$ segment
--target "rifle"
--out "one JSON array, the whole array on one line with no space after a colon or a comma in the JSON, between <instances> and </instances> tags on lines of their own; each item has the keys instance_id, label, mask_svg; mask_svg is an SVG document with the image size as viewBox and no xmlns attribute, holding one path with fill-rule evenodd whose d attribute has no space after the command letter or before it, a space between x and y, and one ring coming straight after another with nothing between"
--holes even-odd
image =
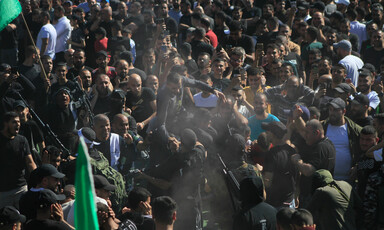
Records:
<instances>
[{"instance_id":1,"label":"rifle","mask_svg":"<svg viewBox=\"0 0 384 230\"><path fill-rule=\"evenodd\" d=\"M238 181L233 174L231 170L228 169L222 158L218 152L217 155L222 166L222 170L227 186L228 192L229 192L232 204L235 211L235 212L239 210L239 203L240 185Z\"/></svg>"},{"instance_id":2,"label":"rifle","mask_svg":"<svg viewBox=\"0 0 384 230\"><path fill-rule=\"evenodd\" d=\"M70 155L71 155L69 150L65 147L57 137L57 136L51 129L49 125L43 122L40 118L35 112L32 108L25 100L18 91L17 93L19 97L28 108L32 116L38 124L39 126L43 128L43 130L51 140L52 144L53 142L55 146L60 148L62 151L64 159Z\"/></svg>"},{"instance_id":3,"label":"rifle","mask_svg":"<svg viewBox=\"0 0 384 230\"><path fill-rule=\"evenodd\" d=\"M91 109L91 104L88 97L82 89L82 88L77 80L75 79L74 81L76 85L76 87L80 93L82 95L78 98L80 99L80 104L85 106L86 109L89 117L89 123L90 127L93 127L93 121L94 115Z\"/></svg>"}]
</instances>

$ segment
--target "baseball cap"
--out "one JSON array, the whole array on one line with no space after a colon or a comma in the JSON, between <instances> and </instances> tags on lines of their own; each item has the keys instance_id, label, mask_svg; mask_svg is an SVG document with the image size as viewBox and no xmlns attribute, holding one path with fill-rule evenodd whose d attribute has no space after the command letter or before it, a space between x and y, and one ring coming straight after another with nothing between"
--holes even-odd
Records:
<instances>
[{"instance_id":1,"label":"baseball cap","mask_svg":"<svg viewBox=\"0 0 384 230\"><path fill-rule=\"evenodd\" d=\"M356 95L352 101L352 103L356 104L365 105L369 106L369 99L366 95L359 93L361 94Z\"/></svg>"},{"instance_id":2,"label":"baseball cap","mask_svg":"<svg viewBox=\"0 0 384 230\"><path fill-rule=\"evenodd\" d=\"M108 55L106 51L102 50L96 53L96 58L97 58L101 56L106 57L108 57Z\"/></svg>"},{"instance_id":3,"label":"baseball cap","mask_svg":"<svg viewBox=\"0 0 384 230\"><path fill-rule=\"evenodd\" d=\"M17 109L15 108L20 107L25 108L26 107L25 103L21 100L16 100L13 104L13 109Z\"/></svg>"},{"instance_id":4,"label":"baseball cap","mask_svg":"<svg viewBox=\"0 0 384 230\"><path fill-rule=\"evenodd\" d=\"M370 63L366 63L364 64L362 69L364 69L364 68L368 70L372 73L375 73L376 71L376 70L375 66Z\"/></svg>"},{"instance_id":5,"label":"baseball cap","mask_svg":"<svg viewBox=\"0 0 384 230\"><path fill-rule=\"evenodd\" d=\"M0 209L0 227L1 227L16 223L18 222L25 223L26 219L26 217L25 216L20 214L20 213L17 209L12 206L6 206Z\"/></svg>"},{"instance_id":6,"label":"baseball cap","mask_svg":"<svg viewBox=\"0 0 384 230\"><path fill-rule=\"evenodd\" d=\"M334 48L339 48L343 49L347 51L351 51L352 50L352 46L350 42L351 41L345 40L341 40L340 42L336 43L333 44Z\"/></svg>"},{"instance_id":7,"label":"baseball cap","mask_svg":"<svg viewBox=\"0 0 384 230\"><path fill-rule=\"evenodd\" d=\"M337 92L342 93L350 93L351 91L351 87L346 83L340 83L335 89Z\"/></svg>"},{"instance_id":8,"label":"baseball cap","mask_svg":"<svg viewBox=\"0 0 384 230\"><path fill-rule=\"evenodd\" d=\"M281 138L284 136L287 131L287 129L285 125L282 122L278 121L274 121L272 122L262 122L261 126L264 130L272 132L276 137Z\"/></svg>"},{"instance_id":9,"label":"baseball cap","mask_svg":"<svg viewBox=\"0 0 384 230\"><path fill-rule=\"evenodd\" d=\"M53 165L49 164L44 164L42 165L36 169L36 172L39 178L43 178L48 176L52 176L52 177L60 179L64 177L66 175L64 174L59 172Z\"/></svg>"},{"instance_id":10,"label":"baseball cap","mask_svg":"<svg viewBox=\"0 0 384 230\"><path fill-rule=\"evenodd\" d=\"M304 1L299 1L301 2L298 2L297 8L300 10L305 10L310 8L310 7L309 3Z\"/></svg>"},{"instance_id":11,"label":"baseball cap","mask_svg":"<svg viewBox=\"0 0 384 230\"><path fill-rule=\"evenodd\" d=\"M330 105L336 109L345 109L346 107L346 105L344 101L340 98L336 98L334 99L327 104Z\"/></svg>"},{"instance_id":12,"label":"baseball cap","mask_svg":"<svg viewBox=\"0 0 384 230\"><path fill-rule=\"evenodd\" d=\"M94 184L96 189L104 189L108 191L114 191L116 188L116 186L109 183L107 179L104 176L100 175L94 175Z\"/></svg>"},{"instance_id":13,"label":"baseball cap","mask_svg":"<svg viewBox=\"0 0 384 230\"><path fill-rule=\"evenodd\" d=\"M359 77L360 75L363 76L371 76L372 74L370 73L373 73L369 70L365 68L361 68L363 69L359 69Z\"/></svg>"},{"instance_id":14,"label":"baseball cap","mask_svg":"<svg viewBox=\"0 0 384 230\"><path fill-rule=\"evenodd\" d=\"M351 3L350 2L349 0L336 0L335 3L338 4L342 4L347 6Z\"/></svg>"},{"instance_id":15,"label":"baseball cap","mask_svg":"<svg viewBox=\"0 0 384 230\"><path fill-rule=\"evenodd\" d=\"M63 200L66 198L65 195L61 194L56 194L52 191L49 189L44 189L40 191L38 191L37 201L36 203L38 207L38 208L42 208L47 207L58 202Z\"/></svg>"},{"instance_id":16,"label":"baseball cap","mask_svg":"<svg viewBox=\"0 0 384 230\"><path fill-rule=\"evenodd\" d=\"M378 10L383 11L383 6L379 3L374 3L373 5L372 3L371 10Z\"/></svg>"}]
</instances>

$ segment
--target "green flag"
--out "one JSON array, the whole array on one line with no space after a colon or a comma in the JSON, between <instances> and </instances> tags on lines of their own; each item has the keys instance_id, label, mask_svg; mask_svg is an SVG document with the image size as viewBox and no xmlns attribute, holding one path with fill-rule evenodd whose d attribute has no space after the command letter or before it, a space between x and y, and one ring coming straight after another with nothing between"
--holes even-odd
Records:
<instances>
[{"instance_id":1,"label":"green flag","mask_svg":"<svg viewBox=\"0 0 384 230\"><path fill-rule=\"evenodd\" d=\"M80 137L80 141L78 149L78 154L76 164L76 170L75 185L76 191L75 214L75 228L81 230L98 230L99 228L97 216L97 212L94 197L95 199L95 195L93 177L87 147L84 141L83 137Z\"/></svg>"},{"instance_id":2,"label":"green flag","mask_svg":"<svg viewBox=\"0 0 384 230\"><path fill-rule=\"evenodd\" d=\"M22 8L18 0L0 0L0 32L21 13L22 9Z\"/></svg>"}]
</instances>

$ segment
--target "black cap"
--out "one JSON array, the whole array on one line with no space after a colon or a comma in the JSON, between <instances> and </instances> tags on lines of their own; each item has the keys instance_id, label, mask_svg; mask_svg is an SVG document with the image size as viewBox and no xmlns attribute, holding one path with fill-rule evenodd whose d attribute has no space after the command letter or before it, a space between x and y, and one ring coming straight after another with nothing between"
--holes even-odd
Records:
<instances>
[{"instance_id":1,"label":"black cap","mask_svg":"<svg viewBox=\"0 0 384 230\"><path fill-rule=\"evenodd\" d=\"M305 10L310 8L310 7L309 3L304 1L299 1L301 2L298 2L297 8L300 10Z\"/></svg>"},{"instance_id":2,"label":"black cap","mask_svg":"<svg viewBox=\"0 0 384 230\"><path fill-rule=\"evenodd\" d=\"M108 55L106 51L102 50L96 53L96 58L97 58L101 56L106 57L108 57Z\"/></svg>"},{"instance_id":3,"label":"black cap","mask_svg":"<svg viewBox=\"0 0 384 230\"><path fill-rule=\"evenodd\" d=\"M20 214L20 213L17 209L12 206L6 206L0 209L0 228L1 228L8 225L14 224L20 222L25 224L26 218L25 216Z\"/></svg>"},{"instance_id":4,"label":"black cap","mask_svg":"<svg viewBox=\"0 0 384 230\"><path fill-rule=\"evenodd\" d=\"M372 74L373 73L369 70L365 68L361 68L363 69L359 69L359 76L371 76Z\"/></svg>"},{"instance_id":5,"label":"black cap","mask_svg":"<svg viewBox=\"0 0 384 230\"><path fill-rule=\"evenodd\" d=\"M65 91L70 97L71 98L72 97L70 89L67 87L60 87L53 95L54 99L61 91Z\"/></svg>"},{"instance_id":6,"label":"black cap","mask_svg":"<svg viewBox=\"0 0 384 230\"><path fill-rule=\"evenodd\" d=\"M363 105L365 105L369 106L369 99L366 95L359 93L361 94L356 95L352 101L352 103Z\"/></svg>"},{"instance_id":7,"label":"black cap","mask_svg":"<svg viewBox=\"0 0 384 230\"><path fill-rule=\"evenodd\" d=\"M316 1L318 2L312 3L314 4L310 6L312 7L310 8L317 9L321 12L324 12L325 8L325 4L321 1Z\"/></svg>"},{"instance_id":8,"label":"black cap","mask_svg":"<svg viewBox=\"0 0 384 230\"><path fill-rule=\"evenodd\" d=\"M66 175L64 174L59 172L53 165L49 164L44 164L42 165L36 169L37 176L40 178L43 178L48 176L52 176L52 177L61 179L62 178Z\"/></svg>"},{"instance_id":9,"label":"black cap","mask_svg":"<svg viewBox=\"0 0 384 230\"><path fill-rule=\"evenodd\" d=\"M194 131L190 129L186 128L188 129L184 129L181 134L181 142L188 148L192 148L196 145L197 139L197 137Z\"/></svg>"},{"instance_id":10,"label":"black cap","mask_svg":"<svg viewBox=\"0 0 384 230\"><path fill-rule=\"evenodd\" d=\"M94 130L88 127L83 127L80 131L82 135L86 138L91 141L95 141L96 139L96 134Z\"/></svg>"},{"instance_id":11,"label":"black cap","mask_svg":"<svg viewBox=\"0 0 384 230\"><path fill-rule=\"evenodd\" d=\"M16 100L13 104L13 109L17 109L15 108L20 107L25 108L26 107L25 103L21 100Z\"/></svg>"},{"instance_id":12,"label":"black cap","mask_svg":"<svg viewBox=\"0 0 384 230\"><path fill-rule=\"evenodd\" d=\"M275 121L271 122L262 122L261 126L264 130L272 132L276 137L280 138L285 137L283 136L287 133L287 129L286 127L282 122L278 121Z\"/></svg>"},{"instance_id":13,"label":"black cap","mask_svg":"<svg viewBox=\"0 0 384 230\"><path fill-rule=\"evenodd\" d=\"M104 176L100 175L94 175L94 184L96 189L104 189L108 191L114 191L116 188L116 186L109 183L107 179Z\"/></svg>"},{"instance_id":14,"label":"black cap","mask_svg":"<svg viewBox=\"0 0 384 230\"><path fill-rule=\"evenodd\" d=\"M52 191L49 189L44 189L40 191L38 191L37 201L36 203L38 208L40 208L49 207L49 206L65 199L66 198L65 195L61 194L56 194Z\"/></svg>"},{"instance_id":15,"label":"black cap","mask_svg":"<svg viewBox=\"0 0 384 230\"><path fill-rule=\"evenodd\" d=\"M340 98L336 98L334 99L327 104L335 108L336 109L345 109L346 107L346 105L344 101Z\"/></svg>"},{"instance_id":16,"label":"black cap","mask_svg":"<svg viewBox=\"0 0 384 230\"><path fill-rule=\"evenodd\" d=\"M351 92L351 88L349 84L345 83L340 83L335 89L337 92L342 93L349 93Z\"/></svg>"}]
</instances>

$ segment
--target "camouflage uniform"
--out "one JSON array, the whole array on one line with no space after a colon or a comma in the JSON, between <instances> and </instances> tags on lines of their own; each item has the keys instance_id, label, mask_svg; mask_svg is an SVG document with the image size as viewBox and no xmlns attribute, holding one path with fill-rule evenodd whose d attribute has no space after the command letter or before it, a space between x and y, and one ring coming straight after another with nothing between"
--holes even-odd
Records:
<instances>
[{"instance_id":1,"label":"camouflage uniform","mask_svg":"<svg viewBox=\"0 0 384 230\"><path fill-rule=\"evenodd\" d=\"M367 186L365 191L365 195L363 204L364 208L364 213L365 219L364 217L365 225L367 230L374 229L380 229L384 228L384 206L383 208L384 203L383 198L384 200L384 167L382 166L378 172L373 173L368 177Z\"/></svg>"}]
</instances>

